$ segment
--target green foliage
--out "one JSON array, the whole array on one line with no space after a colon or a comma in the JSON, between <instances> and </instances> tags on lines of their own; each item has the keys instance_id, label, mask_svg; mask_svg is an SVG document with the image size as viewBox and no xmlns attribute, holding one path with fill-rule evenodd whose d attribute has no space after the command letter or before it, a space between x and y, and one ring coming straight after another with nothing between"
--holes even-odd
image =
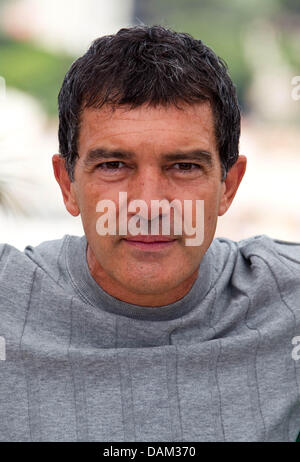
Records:
<instances>
[{"instance_id":1,"label":"green foliage","mask_svg":"<svg viewBox=\"0 0 300 462\"><path fill-rule=\"evenodd\" d=\"M142 14L134 20L138 22L143 21L147 24L161 24L179 31L189 32L195 37L205 42L227 63L231 77L236 85L240 102L243 106L246 93L252 78L251 70L245 55L245 32L251 30L251 24L257 20L271 24L275 29L281 47L281 51L287 63L298 73L300 68L300 55L299 51L300 35L300 0L253 0L249 1L233 0L222 1L218 0L139 0L139 10ZM32 43L15 41L0 36L0 74L5 78L7 86L16 87L34 96L39 100L50 115L57 115L57 96L65 74L75 58L62 54L55 54ZM0 0L0 5L7 0Z\"/></svg>"},{"instance_id":2,"label":"green foliage","mask_svg":"<svg viewBox=\"0 0 300 462\"><path fill-rule=\"evenodd\" d=\"M74 59L69 56L62 54L55 54L45 50L31 43L25 42L17 42L0 36L0 75L5 78L7 86L14 87L29 93L38 99L42 104L49 115L53 115L57 114L57 96L64 76Z\"/></svg>"},{"instance_id":3,"label":"green foliage","mask_svg":"<svg viewBox=\"0 0 300 462\"><path fill-rule=\"evenodd\" d=\"M228 0L224 1L218 0L140 0L147 5L144 16L138 18L148 24L161 24L172 28L177 31L188 32L196 38L200 39L209 46L227 63L230 74L237 88L240 103L243 104L247 90L252 78L252 73L245 54L245 43L246 31L251 31L251 24L258 20L273 25L280 40L281 51L286 61L296 70L300 68L300 57L299 48L300 38L299 34L300 26L300 0L244 0Z\"/></svg>"},{"instance_id":4,"label":"green foliage","mask_svg":"<svg viewBox=\"0 0 300 462\"><path fill-rule=\"evenodd\" d=\"M228 66L229 72L237 88L239 100L243 105L243 97L251 79L251 72L244 55L242 36L242 32L236 25L233 17L225 15L215 15L214 12L208 10L205 15L199 17L192 15L185 21L185 28L180 29L187 31L196 38L200 39L209 46L225 61ZM177 26L175 30L179 30L180 17L173 17Z\"/></svg>"},{"instance_id":5,"label":"green foliage","mask_svg":"<svg viewBox=\"0 0 300 462\"><path fill-rule=\"evenodd\" d=\"M299 73L300 69L300 28L296 31L292 31L288 34L284 32L279 37L281 48L285 57L285 58L294 71L295 73Z\"/></svg>"}]
</instances>

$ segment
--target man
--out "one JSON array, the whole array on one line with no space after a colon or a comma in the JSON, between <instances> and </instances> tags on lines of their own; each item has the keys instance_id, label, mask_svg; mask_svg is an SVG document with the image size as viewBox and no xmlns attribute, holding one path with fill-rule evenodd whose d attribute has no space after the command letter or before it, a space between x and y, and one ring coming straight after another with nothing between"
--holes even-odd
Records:
<instances>
[{"instance_id":1,"label":"man","mask_svg":"<svg viewBox=\"0 0 300 462\"><path fill-rule=\"evenodd\" d=\"M240 114L234 86L221 59L200 40L156 26L121 29L117 34L96 39L87 52L73 63L64 80L59 96L59 154L53 155L53 169L69 214L81 216L85 234L81 237L66 235L61 239L45 242L36 247L27 246L23 253L6 244L0 246L0 335L5 340L6 358L0 362L0 440L8 441L295 441L300 430L299 373L297 338L300 334L300 244L277 241L263 235L236 242L223 238L214 239L217 218L228 210L245 172L247 158L239 154ZM154 209L153 201L163 201L173 207ZM201 228L200 239L187 244L191 236ZM170 219L169 232L163 233L164 216ZM175 225L183 223L182 233L175 233ZM155 221L159 226L154 233L149 230Z\"/></svg>"}]
</instances>

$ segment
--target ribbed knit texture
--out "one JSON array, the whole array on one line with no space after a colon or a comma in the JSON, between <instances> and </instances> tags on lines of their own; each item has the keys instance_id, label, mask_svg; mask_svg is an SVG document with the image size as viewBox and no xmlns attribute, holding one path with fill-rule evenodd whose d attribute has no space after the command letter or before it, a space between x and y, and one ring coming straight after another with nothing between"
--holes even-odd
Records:
<instances>
[{"instance_id":1,"label":"ribbed knit texture","mask_svg":"<svg viewBox=\"0 0 300 462\"><path fill-rule=\"evenodd\" d=\"M179 301L163 307L143 307L127 303L110 296L93 279L86 263L86 237L66 236L61 239L45 242L36 247L29 246L22 252L9 245L0 245L0 335L6 340L6 360L0 360L0 441L133 441L184 442L207 441L295 441L300 430L300 361L292 359L292 338L300 335L300 244L277 241L263 235L236 242L223 238L214 239L200 266L198 277L190 291Z\"/></svg>"}]
</instances>

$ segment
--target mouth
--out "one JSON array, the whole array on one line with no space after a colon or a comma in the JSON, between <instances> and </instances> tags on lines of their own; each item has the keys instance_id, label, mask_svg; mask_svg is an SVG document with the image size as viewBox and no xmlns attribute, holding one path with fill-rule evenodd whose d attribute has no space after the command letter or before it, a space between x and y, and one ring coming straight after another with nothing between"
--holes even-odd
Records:
<instances>
[{"instance_id":1,"label":"mouth","mask_svg":"<svg viewBox=\"0 0 300 462\"><path fill-rule=\"evenodd\" d=\"M165 236L136 236L133 238L127 238L121 239L128 245L134 247L141 250L152 251L156 251L163 250L169 248L174 245L174 244L177 239L164 237Z\"/></svg>"}]
</instances>

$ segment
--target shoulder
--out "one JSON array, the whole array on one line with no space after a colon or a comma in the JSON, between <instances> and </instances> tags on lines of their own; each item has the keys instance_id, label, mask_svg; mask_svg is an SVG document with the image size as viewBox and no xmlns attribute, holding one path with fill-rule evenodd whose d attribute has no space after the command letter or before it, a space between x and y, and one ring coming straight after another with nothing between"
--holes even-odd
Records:
<instances>
[{"instance_id":1,"label":"shoulder","mask_svg":"<svg viewBox=\"0 0 300 462\"><path fill-rule=\"evenodd\" d=\"M58 303L61 296L65 302L67 295L66 290L59 285L59 279L63 270L60 266L60 259L64 260L63 251L65 244L71 236L66 235L61 239L43 242L36 247L29 245L22 251L9 244L0 244L0 305L1 309L0 326L0 337L4 331L7 335L21 329L27 317L28 311L31 305L35 311L40 303Z\"/></svg>"},{"instance_id":2,"label":"shoulder","mask_svg":"<svg viewBox=\"0 0 300 462\"><path fill-rule=\"evenodd\" d=\"M0 281L2 282L7 277L11 277L13 274L16 278L23 273L24 269L29 270L33 265L29 262L27 258L22 251L9 244L3 243L5 244L0 243Z\"/></svg>"},{"instance_id":3,"label":"shoulder","mask_svg":"<svg viewBox=\"0 0 300 462\"><path fill-rule=\"evenodd\" d=\"M267 257L269 263L279 263L294 266L299 269L300 265L300 242L295 242L276 239L263 234L264 235L257 235L238 241L233 241L227 238L219 237L215 238L213 242L215 248L220 252L227 250L231 255L235 254L236 256L239 254L249 260L254 260L257 258L266 259Z\"/></svg>"},{"instance_id":4,"label":"shoulder","mask_svg":"<svg viewBox=\"0 0 300 462\"><path fill-rule=\"evenodd\" d=\"M242 255L246 258L254 260L261 259L267 266L275 268L284 267L292 269L299 272L300 270L300 242L295 242L276 239L265 235L258 235L249 239L243 240L238 242L238 248Z\"/></svg>"},{"instance_id":5,"label":"shoulder","mask_svg":"<svg viewBox=\"0 0 300 462\"><path fill-rule=\"evenodd\" d=\"M58 269L58 262L63 250L64 246L70 236L66 234L63 238L55 240L45 241L36 246L27 245L23 251L22 251L9 244L0 244L0 287L8 286L12 290L29 282L37 271L41 271L46 275L53 279L57 279Z\"/></svg>"},{"instance_id":6,"label":"shoulder","mask_svg":"<svg viewBox=\"0 0 300 462\"><path fill-rule=\"evenodd\" d=\"M36 246L27 245L24 250L24 256L28 259L32 261L34 265L38 266L40 268L49 276L56 281L58 279L60 271L60 267L63 266L64 250L69 240L70 236L65 234L62 238L58 239L45 241Z\"/></svg>"},{"instance_id":7,"label":"shoulder","mask_svg":"<svg viewBox=\"0 0 300 462\"><path fill-rule=\"evenodd\" d=\"M271 299L277 293L287 304L298 307L299 312L299 304L295 301L300 299L300 242L294 242L281 240L272 238L266 235L258 235L239 241L234 241L224 238L216 238L216 249L226 249L225 268L229 267L228 274L228 283L248 294L256 295L262 298L264 293L268 292L266 299ZM221 256L221 250L218 252Z\"/></svg>"}]
</instances>

